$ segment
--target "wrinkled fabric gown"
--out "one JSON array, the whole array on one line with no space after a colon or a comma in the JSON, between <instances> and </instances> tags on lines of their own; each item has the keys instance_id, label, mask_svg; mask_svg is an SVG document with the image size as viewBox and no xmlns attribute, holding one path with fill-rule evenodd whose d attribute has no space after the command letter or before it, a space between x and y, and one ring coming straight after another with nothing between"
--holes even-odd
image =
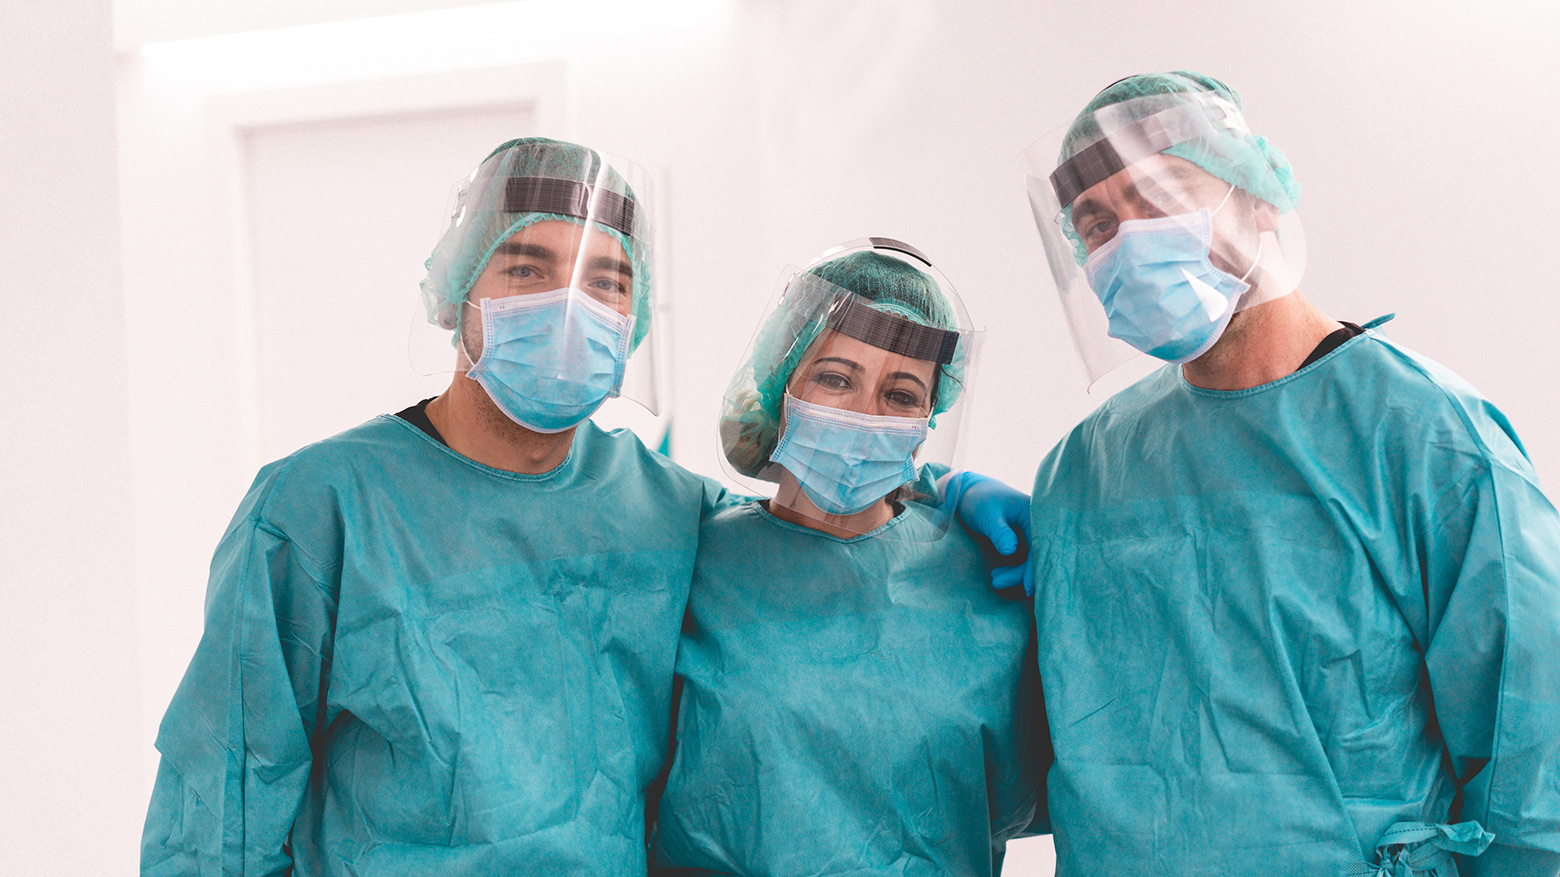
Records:
<instances>
[{"instance_id":1,"label":"wrinkled fabric gown","mask_svg":"<svg viewBox=\"0 0 1560 877\"><path fill-rule=\"evenodd\" d=\"M1008 838L1044 828L1035 813L1044 735L1034 663L1031 603L990 589L986 563L974 541L957 523L935 542L931 512L912 504L881 529L847 540L781 521L753 502L723 511L705 523L677 670L683 683L674 761L661 804L654 866L699 874L800 875L996 875Z\"/></svg>"},{"instance_id":2,"label":"wrinkled fabric gown","mask_svg":"<svg viewBox=\"0 0 1560 877\"><path fill-rule=\"evenodd\" d=\"M205 633L156 740L162 759L143 839L143 872L150 875L297 875L644 874L645 864L644 791L661 771L668 743L672 670L701 520L720 500L720 490L647 449L631 434L581 426L567 462L540 476L493 470L454 453L398 417L381 417L264 467L230 525L212 563Z\"/></svg>"},{"instance_id":3,"label":"wrinkled fabric gown","mask_svg":"<svg viewBox=\"0 0 1560 877\"><path fill-rule=\"evenodd\" d=\"M1055 753L1048 783L1060 877L1132 875L1344 876L1379 860L1376 848L1392 826L1476 821L1496 842L1466 873L1513 874L1560 851L1560 523L1506 417L1456 376L1371 331L1285 379L1240 392L1199 390L1168 366L1109 400L1067 436L1039 467L1033 509L1039 659Z\"/></svg>"}]
</instances>

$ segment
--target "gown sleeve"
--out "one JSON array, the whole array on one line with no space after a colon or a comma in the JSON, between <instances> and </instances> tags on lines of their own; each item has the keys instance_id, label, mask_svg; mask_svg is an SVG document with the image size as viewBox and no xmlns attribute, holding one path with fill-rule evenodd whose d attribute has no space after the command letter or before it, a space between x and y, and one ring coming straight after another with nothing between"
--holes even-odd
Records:
<instances>
[{"instance_id":1,"label":"gown sleeve","mask_svg":"<svg viewBox=\"0 0 1560 877\"><path fill-rule=\"evenodd\" d=\"M323 718L336 604L322 580L319 566L282 532L242 509L213 557L204 634L162 722L156 742L161 758L142 838L142 873L148 877L176 875L267 875L288 873L293 865L288 838L304 796L311 765L311 741Z\"/></svg>"},{"instance_id":2,"label":"gown sleeve","mask_svg":"<svg viewBox=\"0 0 1560 877\"><path fill-rule=\"evenodd\" d=\"M753 499L753 497L737 494L728 490L716 480L705 476L698 476L703 485L703 495L701 511L701 520L707 519L728 508L736 506Z\"/></svg>"},{"instance_id":3,"label":"gown sleeve","mask_svg":"<svg viewBox=\"0 0 1560 877\"><path fill-rule=\"evenodd\" d=\"M1492 845L1479 856L1458 856L1463 877L1554 877L1560 873L1560 516L1538 487L1536 476L1508 424L1497 414L1473 423L1474 448L1455 450L1456 460L1434 451L1425 472L1427 506L1421 544L1423 603L1413 611L1425 614L1425 660L1438 721L1459 787L1462 807L1453 820L1476 821L1495 836Z\"/></svg>"}]
</instances>

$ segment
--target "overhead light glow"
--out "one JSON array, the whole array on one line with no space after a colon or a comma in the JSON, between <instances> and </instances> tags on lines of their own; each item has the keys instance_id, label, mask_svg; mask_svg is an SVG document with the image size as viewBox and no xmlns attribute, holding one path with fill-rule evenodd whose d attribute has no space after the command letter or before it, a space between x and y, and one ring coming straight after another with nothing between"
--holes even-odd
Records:
<instances>
[{"instance_id":1,"label":"overhead light glow","mask_svg":"<svg viewBox=\"0 0 1560 877\"><path fill-rule=\"evenodd\" d=\"M616 44L646 44L656 40L682 46L723 30L734 8L735 0L676 0L672 2L621 0L527 0L237 33L148 44L138 50L140 56L162 74L186 81L209 93L248 92L530 63L564 58Z\"/></svg>"}]
</instances>

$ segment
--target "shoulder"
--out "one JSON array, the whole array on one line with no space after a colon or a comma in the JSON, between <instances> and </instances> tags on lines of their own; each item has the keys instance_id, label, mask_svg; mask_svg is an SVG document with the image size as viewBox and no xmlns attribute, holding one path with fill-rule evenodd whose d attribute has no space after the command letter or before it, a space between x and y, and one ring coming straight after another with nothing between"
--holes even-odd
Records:
<instances>
[{"instance_id":1,"label":"shoulder","mask_svg":"<svg viewBox=\"0 0 1560 877\"><path fill-rule=\"evenodd\" d=\"M750 500L726 506L703 518L700 525L700 537L701 549L728 543L756 548L759 540L785 539L788 530L778 524L762 508L758 500Z\"/></svg>"},{"instance_id":2,"label":"shoulder","mask_svg":"<svg viewBox=\"0 0 1560 877\"><path fill-rule=\"evenodd\" d=\"M1043 487L1064 473L1076 471L1082 463L1097 456L1091 450L1097 442L1120 432L1133 430L1144 420L1155 420L1174 415L1169 409L1175 405L1179 395L1178 366L1169 365L1161 368L1108 398L1062 437L1041 462L1037 476L1036 493L1042 492Z\"/></svg>"},{"instance_id":3,"label":"shoulder","mask_svg":"<svg viewBox=\"0 0 1560 877\"><path fill-rule=\"evenodd\" d=\"M666 456L647 447L637 435L628 429L604 430L587 420L575 433L575 453L582 476L624 484L639 483L668 497L703 502L709 480L691 472Z\"/></svg>"},{"instance_id":4,"label":"shoulder","mask_svg":"<svg viewBox=\"0 0 1560 877\"><path fill-rule=\"evenodd\" d=\"M1158 369L1108 398L1082 420L1068 434L1058 448L1083 444L1094 436L1128 426L1144 417L1157 417L1166 413L1165 409L1176 405L1181 396L1178 366L1168 365Z\"/></svg>"},{"instance_id":5,"label":"shoulder","mask_svg":"<svg viewBox=\"0 0 1560 877\"><path fill-rule=\"evenodd\" d=\"M1354 395L1379 412L1380 422L1409 448L1449 452L1460 457L1475 457L1509 469L1532 471L1524 448L1505 414L1483 394L1445 366L1405 348L1372 331L1355 342L1354 356L1340 359L1334 381L1340 383L1337 390Z\"/></svg>"},{"instance_id":6,"label":"shoulder","mask_svg":"<svg viewBox=\"0 0 1560 877\"><path fill-rule=\"evenodd\" d=\"M279 502L308 497L321 497L362 483L365 475L381 475L405 469L417 453L437 452L437 444L414 426L391 415L384 415L331 437L312 443L261 468L245 500L253 500L256 514L263 516Z\"/></svg>"},{"instance_id":7,"label":"shoulder","mask_svg":"<svg viewBox=\"0 0 1560 877\"><path fill-rule=\"evenodd\" d=\"M419 453L438 454L438 444L409 423L384 415L342 433L304 447L261 468L231 520L218 549L218 559L254 550L274 551L283 544L317 582L329 581L338 563L346 531L364 506L373 504L362 495L370 491L384 492L384 473L398 473L402 478L422 467L408 459Z\"/></svg>"},{"instance_id":8,"label":"shoulder","mask_svg":"<svg viewBox=\"0 0 1560 877\"><path fill-rule=\"evenodd\" d=\"M230 534L246 529L267 531L289 542L300 536L313 543L329 537L343 526L343 509L363 505L365 491L383 492L391 481L407 478L434 462L443 451L441 446L411 424L386 414L334 436L313 443L262 467L240 504L229 529Z\"/></svg>"}]
</instances>

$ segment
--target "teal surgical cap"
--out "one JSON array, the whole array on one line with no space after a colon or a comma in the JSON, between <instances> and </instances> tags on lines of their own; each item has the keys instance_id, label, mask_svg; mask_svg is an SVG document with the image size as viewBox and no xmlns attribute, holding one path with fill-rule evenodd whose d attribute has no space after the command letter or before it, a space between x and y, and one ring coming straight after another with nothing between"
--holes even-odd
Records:
<instances>
[{"instance_id":1,"label":"teal surgical cap","mask_svg":"<svg viewBox=\"0 0 1560 877\"><path fill-rule=\"evenodd\" d=\"M1212 95L1223 99L1229 114L1211 126L1203 126L1203 134L1167 147L1162 152L1196 164L1204 170L1287 213L1297 206L1301 189L1288 160L1277 146L1249 132L1240 111L1242 105L1239 93L1218 79L1192 71L1137 75L1118 81L1097 94L1071 124L1064 138L1057 165L1062 166L1080 152L1126 126L1167 111L1207 112L1205 107L1192 106L1192 96ZM1064 225L1082 263L1084 249L1069 221ZM1102 125L1102 118L1108 114L1110 125ZM1070 210L1070 203L1063 203L1064 210Z\"/></svg>"},{"instance_id":2,"label":"teal surgical cap","mask_svg":"<svg viewBox=\"0 0 1560 877\"><path fill-rule=\"evenodd\" d=\"M635 322L630 346L636 347L649 330L652 307L647 211L625 179L595 151L576 144L544 138L524 138L506 142L489 154L462 186L451 222L426 263L428 273L421 285L430 323L452 329L457 325L468 292L498 246L520 230L541 221L554 220L594 228L615 238L628 256L634 272L631 307Z\"/></svg>"},{"instance_id":3,"label":"teal surgical cap","mask_svg":"<svg viewBox=\"0 0 1560 877\"><path fill-rule=\"evenodd\" d=\"M902 260L871 250L862 250L823 262L795 275L782 295L782 300L761 327L755 339L750 361L744 364L722 415L722 433L728 459L742 474L754 475L766 464L778 438L784 394L792 374L828 324L831 310L858 300L872 310L899 317L913 324L953 332L961 331L954 308L933 277ZM961 337L948 363L940 364L931 413L933 427L937 415L950 409L962 393L968 352Z\"/></svg>"}]
</instances>

